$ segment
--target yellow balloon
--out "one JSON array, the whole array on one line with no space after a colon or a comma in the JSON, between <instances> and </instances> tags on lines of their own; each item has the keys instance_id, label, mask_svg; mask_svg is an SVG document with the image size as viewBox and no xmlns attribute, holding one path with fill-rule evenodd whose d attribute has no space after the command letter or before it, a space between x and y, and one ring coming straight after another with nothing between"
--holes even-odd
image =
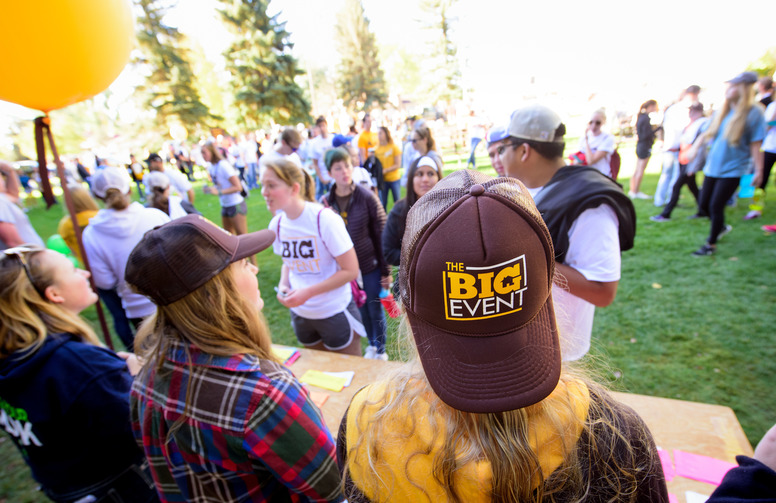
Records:
<instances>
[{"instance_id":1,"label":"yellow balloon","mask_svg":"<svg viewBox=\"0 0 776 503\"><path fill-rule=\"evenodd\" d=\"M114 81L126 64L135 39L131 0L18 0L4 3L0 26L0 65L6 77L0 78L0 99L46 112L87 99L104 90Z\"/></svg>"}]
</instances>

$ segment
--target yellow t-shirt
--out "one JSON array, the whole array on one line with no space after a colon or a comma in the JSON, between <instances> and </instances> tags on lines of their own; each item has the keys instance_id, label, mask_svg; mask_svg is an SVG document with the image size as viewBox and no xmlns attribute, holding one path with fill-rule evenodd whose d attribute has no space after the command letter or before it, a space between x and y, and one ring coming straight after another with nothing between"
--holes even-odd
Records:
<instances>
[{"instance_id":1,"label":"yellow t-shirt","mask_svg":"<svg viewBox=\"0 0 776 503\"><path fill-rule=\"evenodd\" d=\"M401 177L401 169L400 167L393 171L386 173L386 170L396 164L401 165L401 150L393 143L388 144L388 145L376 147L375 152L376 157L380 160L383 168L383 177L385 182L393 182L399 180Z\"/></svg>"},{"instance_id":2,"label":"yellow t-shirt","mask_svg":"<svg viewBox=\"0 0 776 503\"><path fill-rule=\"evenodd\" d=\"M58 232L72 252L73 252L82 264L83 260L77 240L70 215L65 215L61 220L58 227ZM97 210L88 210L80 212L75 216L79 226L83 229L88 225L90 219L95 216L98 212Z\"/></svg>"},{"instance_id":3,"label":"yellow t-shirt","mask_svg":"<svg viewBox=\"0 0 776 503\"><path fill-rule=\"evenodd\" d=\"M367 131L363 131L358 138L358 148L367 151L369 148L373 148L377 146L378 142L378 134L375 132ZM364 153L368 155L368 152Z\"/></svg>"},{"instance_id":4,"label":"yellow t-shirt","mask_svg":"<svg viewBox=\"0 0 776 503\"><path fill-rule=\"evenodd\" d=\"M368 441L358 444L361 434L387 400L396 400L390 382L382 381L366 386L353 397L347 414L346 443L349 453L347 464L351 479L369 500L378 503L393 501L447 501L446 493L433 476L435 457L444 444L444 421L427 400L419 400L412 405L399 408L391 416L380 419L373 434L379 441L372 452ZM530 445L539 458L542 474L547 477L564 462L564 452L577 443L588 413L590 398L587 386L580 381L561 381L553 393L544 400L548 407L538 409L527 428ZM493 474L487 459L462 466L457 473L454 482L457 491L463 501L475 503L488 503ZM544 481L537 477L532 484L536 487ZM373 460L374 472L367 461L370 456ZM556 429L557 425L563 425L561 436ZM358 448L354 452L349 449L357 444Z\"/></svg>"}]
</instances>

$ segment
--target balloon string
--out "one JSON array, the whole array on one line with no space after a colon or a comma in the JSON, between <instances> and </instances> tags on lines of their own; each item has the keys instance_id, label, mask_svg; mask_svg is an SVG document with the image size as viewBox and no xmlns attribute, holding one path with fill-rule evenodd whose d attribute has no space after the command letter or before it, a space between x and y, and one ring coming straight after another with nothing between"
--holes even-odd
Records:
<instances>
[{"instance_id":1,"label":"balloon string","mask_svg":"<svg viewBox=\"0 0 776 503\"><path fill-rule=\"evenodd\" d=\"M84 267L90 273L89 280L92 288L96 293L97 289L91 270L87 254L83 244L82 235L82 229L78 222L74 204L66 178L64 166L58 154L50 126L50 120L47 114L45 117L40 117L35 121L36 127L36 145L40 136L40 147L38 151L39 157L42 149L45 167L45 147L43 144L43 132L45 132L53 154L58 175L66 204L76 237L77 242L80 249ZM112 350L114 349L110 334L99 297L96 306L98 317L106 345ZM45 175L41 174L41 180L45 179L50 192L51 190L50 183L48 179L48 171L46 170ZM40 124L40 135L39 133L39 122ZM53 198L53 191L50 196Z\"/></svg>"}]
</instances>

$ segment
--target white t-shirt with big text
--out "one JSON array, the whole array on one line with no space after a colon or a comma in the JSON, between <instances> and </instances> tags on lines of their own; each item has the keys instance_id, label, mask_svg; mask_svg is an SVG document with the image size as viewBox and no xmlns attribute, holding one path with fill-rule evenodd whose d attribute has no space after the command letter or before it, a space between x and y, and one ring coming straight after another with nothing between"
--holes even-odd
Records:
<instances>
[{"instance_id":1,"label":"white t-shirt with big text","mask_svg":"<svg viewBox=\"0 0 776 503\"><path fill-rule=\"evenodd\" d=\"M603 282L619 281L621 268L621 254L619 238L619 223L615 211L607 204L583 211L569 229L569 246L563 263L581 273L587 280ZM564 361L571 361L580 359L589 351L595 310L595 305L570 293L557 285L553 285L552 292L561 344L561 353ZM528 189L533 197L542 189Z\"/></svg>"},{"instance_id":2,"label":"white t-shirt with big text","mask_svg":"<svg viewBox=\"0 0 776 503\"><path fill-rule=\"evenodd\" d=\"M298 289L314 285L334 275L340 268L335 259L354 247L341 216L315 203L307 202L300 216L292 220L281 210L273 217L268 228L276 232L277 236L273 244L273 251L280 256L289 273L289 282L292 289ZM298 316L309 319L325 319L344 311L352 300L351 286L347 283L338 288L310 298L303 305L290 309Z\"/></svg>"},{"instance_id":3,"label":"white t-shirt with big text","mask_svg":"<svg viewBox=\"0 0 776 503\"><path fill-rule=\"evenodd\" d=\"M594 154L600 151L608 152L604 157L593 164L588 164L607 176L611 176L611 166L610 168L611 156L615 149L615 138L610 134L603 132L596 136L588 132L587 136L591 151ZM579 145L579 151L585 152L585 146L584 137L581 137Z\"/></svg>"}]
</instances>

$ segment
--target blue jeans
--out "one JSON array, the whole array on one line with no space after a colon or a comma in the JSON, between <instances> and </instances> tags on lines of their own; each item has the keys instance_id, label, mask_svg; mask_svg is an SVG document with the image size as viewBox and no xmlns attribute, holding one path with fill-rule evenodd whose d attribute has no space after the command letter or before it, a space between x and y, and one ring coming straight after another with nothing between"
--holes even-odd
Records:
<instances>
[{"instance_id":1,"label":"blue jeans","mask_svg":"<svg viewBox=\"0 0 776 503\"><path fill-rule=\"evenodd\" d=\"M251 190L259 187L257 178L258 176L258 163L247 163L247 178L246 182Z\"/></svg>"},{"instance_id":2,"label":"blue jeans","mask_svg":"<svg viewBox=\"0 0 776 503\"><path fill-rule=\"evenodd\" d=\"M362 275L363 286L367 296L366 303L359 309L364 326L367 333L367 337L370 345L376 347L379 354L385 352L386 337L386 323L383 308L379 296L381 289L381 273L379 267L372 272Z\"/></svg>"},{"instance_id":3,"label":"blue jeans","mask_svg":"<svg viewBox=\"0 0 776 503\"><path fill-rule=\"evenodd\" d=\"M654 205L659 207L665 205L670 199L674 185L679 177L679 167L678 152L664 152L662 155L662 169L655 193L654 198Z\"/></svg>"},{"instance_id":4,"label":"blue jeans","mask_svg":"<svg viewBox=\"0 0 776 503\"><path fill-rule=\"evenodd\" d=\"M122 305L120 296L115 289L111 290L106 290L98 288L98 296L110 313L113 319L115 331L127 350L131 352L133 351L134 334Z\"/></svg>"},{"instance_id":5,"label":"blue jeans","mask_svg":"<svg viewBox=\"0 0 776 503\"><path fill-rule=\"evenodd\" d=\"M477 147L482 140L481 138L475 137L471 137L471 150L469 158L467 162L467 169L470 164L475 168L476 168L475 156L475 152Z\"/></svg>"},{"instance_id":6,"label":"blue jeans","mask_svg":"<svg viewBox=\"0 0 776 503\"><path fill-rule=\"evenodd\" d=\"M397 180L392 182L383 182L383 187L380 194L381 202L384 208L387 209L388 196L389 190L392 195L394 204L399 200L400 194L400 190L401 180Z\"/></svg>"},{"instance_id":7,"label":"blue jeans","mask_svg":"<svg viewBox=\"0 0 776 503\"><path fill-rule=\"evenodd\" d=\"M321 196L329 192L330 184L323 184L317 176L315 177L316 189L316 197L315 195L316 200L320 200Z\"/></svg>"}]
</instances>

